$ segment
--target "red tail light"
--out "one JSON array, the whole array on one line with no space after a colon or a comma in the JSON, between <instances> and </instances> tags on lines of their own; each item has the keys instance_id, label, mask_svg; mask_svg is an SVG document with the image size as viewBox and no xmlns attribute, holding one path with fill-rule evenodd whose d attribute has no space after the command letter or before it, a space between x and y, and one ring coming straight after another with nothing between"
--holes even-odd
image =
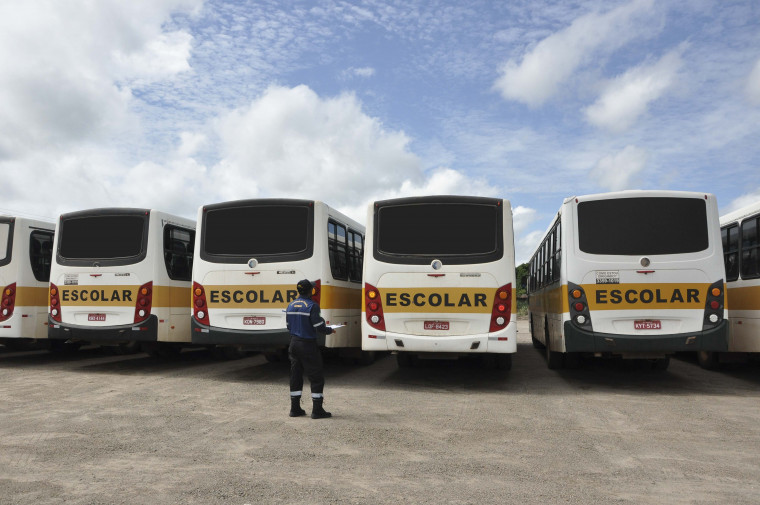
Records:
<instances>
[{"instance_id":1,"label":"red tail light","mask_svg":"<svg viewBox=\"0 0 760 505\"><path fill-rule=\"evenodd\" d=\"M365 283L364 291L366 320L369 325L376 329L386 331L383 313L381 297L379 291L373 286L367 283Z\"/></svg>"},{"instance_id":2,"label":"red tail light","mask_svg":"<svg viewBox=\"0 0 760 505\"><path fill-rule=\"evenodd\" d=\"M493 332L504 329L510 321L511 317L511 307L512 287L511 282L499 288L496 292L493 305L489 332Z\"/></svg>"},{"instance_id":3,"label":"red tail light","mask_svg":"<svg viewBox=\"0 0 760 505\"><path fill-rule=\"evenodd\" d=\"M61 322L61 314L60 297L60 293L57 287L54 283L50 283L49 294L49 311L51 316L53 320L57 322Z\"/></svg>"},{"instance_id":4,"label":"red tail light","mask_svg":"<svg viewBox=\"0 0 760 505\"><path fill-rule=\"evenodd\" d=\"M15 305L16 289L16 282L3 288L2 295L2 300L0 303L0 321L4 321L10 318L13 314Z\"/></svg>"},{"instance_id":5,"label":"red tail light","mask_svg":"<svg viewBox=\"0 0 760 505\"><path fill-rule=\"evenodd\" d=\"M134 319L135 324L141 322L147 319L151 315L152 302L152 281L142 285L138 288Z\"/></svg>"},{"instance_id":6,"label":"red tail light","mask_svg":"<svg viewBox=\"0 0 760 505\"><path fill-rule=\"evenodd\" d=\"M312 294L311 299L318 304L320 304L321 298L321 280L316 280L313 284Z\"/></svg>"},{"instance_id":7,"label":"red tail light","mask_svg":"<svg viewBox=\"0 0 760 505\"><path fill-rule=\"evenodd\" d=\"M207 303L205 293L203 286L196 282L193 282L193 290L192 294L193 300L193 316L197 322L206 326L210 326Z\"/></svg>"}]
</instances>

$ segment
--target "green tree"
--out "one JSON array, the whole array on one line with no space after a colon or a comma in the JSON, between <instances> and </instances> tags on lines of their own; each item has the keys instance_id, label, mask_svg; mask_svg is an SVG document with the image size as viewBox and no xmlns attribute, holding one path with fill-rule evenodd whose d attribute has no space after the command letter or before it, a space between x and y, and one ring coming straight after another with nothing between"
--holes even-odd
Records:
<instances>
[{"instance_id":1,"label":"green tree","mask_svg":"<svg viewBox=\"0 0 760 505\"><path fill-rule=\"evenodd\" d=\"M516 273L517 295L518 297L527 295L526 286L527 279L529 271L528 263L524 263L516 266Z\"/></svg>"}]
</instances>

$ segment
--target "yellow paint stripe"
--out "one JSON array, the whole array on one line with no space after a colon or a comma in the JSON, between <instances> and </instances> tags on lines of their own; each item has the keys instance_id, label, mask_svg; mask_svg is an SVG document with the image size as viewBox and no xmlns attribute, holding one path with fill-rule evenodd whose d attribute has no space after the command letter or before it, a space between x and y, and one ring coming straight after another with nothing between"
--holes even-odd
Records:
<instances>
[{"instance_id":1,"label":"yellow paint stripe","mask_svg":"<svg viewBox=\"0 0 760 505\"><path fill-rule=\"evenodd\" d=\"M588 300L590 310L630 310L653 309L704 309L707 295L710 284L702 283L631 283L629 284L587 284L582 286Z\"/></svg>"},{"instance_id":2,"label":"yellow paint stripe","mask_svg":"<svg viewBox=\"0 0 760 505\"><path fill-rule=\"evenodd\" d=\"M294 284L285 285L214 285L204 286L209 309L237 308L258 309L285 309L290 301L296 298L297 294ZM320 309L359 309L361 305L361 290L358 284L356 288L351 288L327 285L322 285L320 296Z\"/></svg>"},{"instance_id":3,"label":"yellow paint stripe","mask_svg":"<svg viewBox=\"0 0 760 505\"><path fill-rule=\"evenodd\" d=\"M60 294L60 302L62 307L73 306L98 306L121 307L134 307L137 299L137 292L140 286L134 285L105 285L101 286L89 285L79 285L75 286L59 286Z\"/></svg>"},{"instance_id":4,"label":"yellow paint stripe","mask_svg":"<svg viewBox=\"0 0 760 505\"><path fill-rule=\"evenodd\" d=\"M747 286L743 287L728 288L727 299L727 310L760 310L760 286Z\"/></svg>"},{"instance_id":5,"label":"yellow paint stripe","mask_svg":"<svg viewBox=\"0 0 760 505\"><path fill-rule=\"evenodd\" d=\"M320 308L325 309L352 309L357 310L361 308L362 290L358 284L355 288L351 287L327 286L323 285L321 289Z\"/></svg>"},{"instance_id":6,"label":"yellow paint stripe","mask_svg":"<svg viewBox=\"0 0 760 505\"><path fill-rule=\"evenodd\" d=\"M16 291L15 306L47 306L48 302L48 287L32 287L20 286L22 287L17 287Z\"/></svg>"},{"instance_id":7,"label":"yellow paint stripe","mask_svg":"<svg viewBox=\"0 0 760 505\"><path fill-rule=\"evenodd\" d=\"M190 286L183 287L175 286L154 286L153 292L152 303L152 307L188 308L188 310L192 303Z\"/></svg>"},{"instance_id":8,"label":"yellow paint stripe","mask_svg":"<svg viewBox=\"0 0 760 505\"><path fill-rule=\"evenodd\" d=\"M568 298L566 294L568 285L564 284L551 287L532 293L531 292L529 305L531 312L542 313L560 313L569 312Z\"/></svg>"},{"instance_id":9,"label":"yellow paint stripe","mask_svg":"<svg viewBox=\"0 0 760 505\"><path fill-rule=\"evenodd\" d=\"M496 288L384 288L379 290L384 313L460 313L491 314L496 292ZM362 297L362 309L366 310L364 297ZM513 301L511 306L516 307Z\"/></svg>"}]
</instances>

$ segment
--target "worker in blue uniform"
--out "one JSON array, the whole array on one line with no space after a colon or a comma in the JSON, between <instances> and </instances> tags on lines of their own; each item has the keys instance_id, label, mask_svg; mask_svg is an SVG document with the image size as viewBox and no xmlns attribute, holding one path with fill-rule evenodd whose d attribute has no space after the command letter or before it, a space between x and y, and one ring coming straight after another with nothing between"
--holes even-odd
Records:
<instances>
[{"instance_id":1,"label":"worker in blue uniform","mask_svg":"<svg viewBox=\"0 0 760 505\"><path fill-rule=\"evenodd\" d=\"M286 324L291 336L289 348L289 357L291 365L290 374L290 386L291 404L290 417L302 416L306 413L300 406L303 384L303 375L305 371L310 383L313 406L311 419L318 419L331 417L331 413L324 410L323 405L324 398L323 393L324 381L322 357L317 342L317 333L328 335L334 331L326 325L320 314L320 306L311 299L314 285L308 280L304 279L298 282L296 287L299 295L286 309Z\"/></svg>"}]
</instances>

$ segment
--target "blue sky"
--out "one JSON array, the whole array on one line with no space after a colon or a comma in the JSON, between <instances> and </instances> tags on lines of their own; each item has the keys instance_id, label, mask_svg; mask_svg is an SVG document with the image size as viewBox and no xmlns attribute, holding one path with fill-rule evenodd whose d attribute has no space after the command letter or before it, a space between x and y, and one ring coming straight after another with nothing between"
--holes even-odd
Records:
<instances>
[{"instance_id":1,"label":"blue sky","mask_svg":"<svg viewBox=\"0 0 760 505\"><path fill-rule=\"evenodd\" d=\"M414 2L150 0L68 0L33 0L0 4L0 212L54 218L62 212L105 206L152 207L193 218L199 205L233 199L278 196L321 199L363 222L367 203L376 199L427 194L471 194L509 198L514 208L518 263L525 260L566 196L625 189L675 189L716 193L722 213L760 199L760 3L753 1L614 1Z\"/></svg>"}]
</instances>

